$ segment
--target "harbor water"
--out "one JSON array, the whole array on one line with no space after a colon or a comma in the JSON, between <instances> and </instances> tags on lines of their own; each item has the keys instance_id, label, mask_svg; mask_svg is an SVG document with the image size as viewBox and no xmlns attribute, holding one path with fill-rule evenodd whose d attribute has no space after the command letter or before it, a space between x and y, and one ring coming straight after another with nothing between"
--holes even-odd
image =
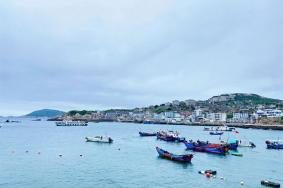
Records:
<instances>
[{"instance_id":1,"label":"harbor water","mask_svg":"<svg viewBox=\"0 0 283 188\"><path fill-rule=\"evenodd\" d=\"M266 179L283 184L283 150L266 150L265 140L283 138L283 131L238 129L239 134L225 132L221 139L232 138L250 139L256 144L256 148L238 148L239 152L243 154L243 157L229 155L224 156L202 153L196 153L185 150L185 145L181 143L169 143L158 140L154 137L139 137L138 131L153 132L161 130L172 130L180 132L183 138L197 140L208 140L212 142L219 142L219 136L212 136L201 127L186 126L121 123L91 123L84 127L57 127L54 122L23 120L19 123L1 123L0 134L0 188L82 188L107 188L134 188L141 187L146 188L175 187L199 187L208 188L225 187L229 188L244 187L262 187L259 181ZM194 157L191 164L183 164L159 158L155 148L157 146L177 154L193 153ZM112 144L108 144L85 142L85 136L103 135L110 136L115 140ZM197 172L206 169L217 170L217 178L207 178Z\"/></svg>"}]
</instances>

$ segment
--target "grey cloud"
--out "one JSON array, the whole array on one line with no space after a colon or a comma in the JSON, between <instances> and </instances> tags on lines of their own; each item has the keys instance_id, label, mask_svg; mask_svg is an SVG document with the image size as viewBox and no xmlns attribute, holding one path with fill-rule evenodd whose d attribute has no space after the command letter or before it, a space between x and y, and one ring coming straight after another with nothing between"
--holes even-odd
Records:
<instances>
[{"instance_id":1,"label":"grey cloud","mask_svg":"<svg viewBox=\"0 0 283 188\"><path fill-rule=\"evenodd\" d=\"M88 108L133 107L165 102L175 99L185 99L189 98L204 99L221 93L240 92L256 93L270 97L281 98L283 93L282 80L283 63L281 50L282 48L283 18L281 1L258 0L246 1L242 0L234 1L217 0L213 1L165 1L161 0L151 1L132 1L128 0L118 1L64 1L37 1L33 0L23 1L0 1L0 114L6 114L17 113L37 108L54 107L65 110L69 110L73 108Z\"/></svg>"}]
</instances>

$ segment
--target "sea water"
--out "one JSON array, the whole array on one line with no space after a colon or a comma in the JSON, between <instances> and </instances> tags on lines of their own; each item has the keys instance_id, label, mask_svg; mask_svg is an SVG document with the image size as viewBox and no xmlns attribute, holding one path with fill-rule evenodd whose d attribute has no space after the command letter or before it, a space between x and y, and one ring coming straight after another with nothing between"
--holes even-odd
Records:
<instances>
[{"instance_id":1,"label":"sea water","mask_svg":"<svg viewBox=\"0 0 283 188\"><path fill-rule=\"evenodd\" d=\"M23 120L19 123L1 123L0 134L0 187L7 188L89 188L102 188L107 187L111 188L162 187L202 187L206 188L227 187L261 187L260 181L266 179L283 184L283 150L266 150L265 139L272 139L283 138L283 132L268 130L238 129L239 134L229 132L225 132L221 139L233 138L250 139L256 144L256 148L239 148L239 152L243 154L243 157L229 155L224 156L202 153L196 153L185 150L185 145L181 143L169 143L158 140L154 137L139 137L138 131L153 132L161 130L170 130L179 131L183 138L197 140L208 140L212 142L219 142L219 136L212 136L201 127L169 125L156 125L124 123L91 123L85 127L57 127L54 122ZM177 154L193 153L194 157L191 164L183 164L159 158L155 148L157 146ZM85 142L85 136L103 135L110 136L115 140L112 144L108 144ZM198 171L208 169L217 170L217 178L208 178L203 175L198 174ZM243 181L243 186L239 183Z\"/></svg>"}]
</instances>

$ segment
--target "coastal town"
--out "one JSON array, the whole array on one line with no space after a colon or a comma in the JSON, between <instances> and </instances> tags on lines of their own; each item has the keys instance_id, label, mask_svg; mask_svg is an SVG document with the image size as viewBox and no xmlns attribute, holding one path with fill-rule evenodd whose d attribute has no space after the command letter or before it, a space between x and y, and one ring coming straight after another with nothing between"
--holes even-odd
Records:
<instances>
[{"instance_id":1,"label":"coastal town","mask_svg":"<svg viewBox=\"0 0 283 188\"><path fill-rule=\"evenodd\" d=\"M282 101L264 98L253 94L227 94L225 95L215 96L205 101L186 100L182 101L175 100L164 104L128 110L129 109L114 109L102 111L71 111L61 116L56 118L56 120L77 120L97 122L106 121L128 122L143 123L148 124L152 123L165 124L195 124L219 124L217 125L226 124L255 124L253 125L261 124L278 125L283 123ZM259 98L262 102L258 102Z\"/></svg>"}]
</instances>

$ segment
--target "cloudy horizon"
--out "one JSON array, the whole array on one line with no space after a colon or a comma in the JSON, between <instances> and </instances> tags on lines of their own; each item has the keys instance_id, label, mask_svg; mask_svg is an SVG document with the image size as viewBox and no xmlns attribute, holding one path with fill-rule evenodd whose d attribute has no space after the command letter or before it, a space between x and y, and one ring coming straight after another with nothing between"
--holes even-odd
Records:
<instances>
[{"instance_id":1,"label":"cloudy horizon","mask_svg":"<svg viewBox=\"0 0 283 188\"><path fill-rule=\"evenodd\" d=\"M88 0L81 1L75 0L44 1L28 0L11 0L9 1L0 1L0 115L23 115L37 109L52 108L66 111L74 109L87 109L130 108L159 104L177 99L182 100L191 99L204 100L216 95L227 93L253 93L272 98L283 99L283 56L282 52L283 42L283 2L275 0L234 0L230 1L220 0L212 1L206 0L202 1L140 0L120 0L116 1Z\"/></svg>"}]
</instances>

